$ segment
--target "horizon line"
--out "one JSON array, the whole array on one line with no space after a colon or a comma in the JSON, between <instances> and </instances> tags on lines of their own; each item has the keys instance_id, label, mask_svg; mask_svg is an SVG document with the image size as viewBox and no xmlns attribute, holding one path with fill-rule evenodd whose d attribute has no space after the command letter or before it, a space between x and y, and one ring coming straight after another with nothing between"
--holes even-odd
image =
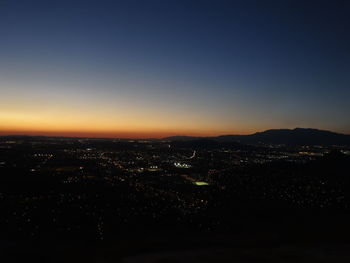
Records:
<instances>
[{"instance_id":1,"label":"horizon line","mask_svg":"<svg viewBox=\"0 0 350 263\"><path fill-rule=\"evenodd\" d=\"M177 134L165 136L144 136L146 137L139 136L133 137L123 136L117 137L119 136L104 136L105 133L96 133L82 132L80 136L78 132L8 132L8 133L0 131L0 137L12 137L10 136L19 137L32 137L65 138L90 139L111 139L134 140L158 140L165 139L171 137L183 137L206 138L211 138L215 137L235 135L240 136L252 135L254 134L271 130L290 130L290 131L298 129L304 129L324 131L336 133L342 135L350 135L350 134L333 131L329 130L325 130L316 128L306 128L297 127L293 128L277 128L267 129L250 133L226 133L214 135L193 135Z\"/></svg>"}]
</instances>

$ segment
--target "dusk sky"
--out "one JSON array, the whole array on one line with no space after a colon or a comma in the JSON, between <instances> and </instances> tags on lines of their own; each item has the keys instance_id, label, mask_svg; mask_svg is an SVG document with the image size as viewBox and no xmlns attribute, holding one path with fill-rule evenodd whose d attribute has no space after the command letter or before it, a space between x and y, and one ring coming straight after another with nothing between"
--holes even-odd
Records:
<instances>
[{"instance_id":1,"label":"dusk sky","mask_svg":"<svg viewBox=\"0 0 350 263\"><path fill-rule=\"evenodd\" d=\"M273 128L291 128L300 127L325 129L350 134L350 1L285 1L251 0L233 1L147 0L103 1L34 1L0 0L0 135L15 134L114 137L160 137L172 135L195 135L246 134Z\"/></svg>"}]
</instances>

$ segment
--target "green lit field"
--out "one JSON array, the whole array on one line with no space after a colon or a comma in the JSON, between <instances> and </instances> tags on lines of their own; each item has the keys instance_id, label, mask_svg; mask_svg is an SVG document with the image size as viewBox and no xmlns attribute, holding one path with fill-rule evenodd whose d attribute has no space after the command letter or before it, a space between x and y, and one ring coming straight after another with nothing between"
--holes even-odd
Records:
<instances>
[{"instance_id":1,"label":"green lit field","mask_svg":"<svg viewBox=\"0 0 350 263\"><path fill-rule=\"evenodd\" d=\"M197 181L192 183L195 185L200 186L205 186L210 185L206 182L200 181Z\"/></svg>"}]
</instances>

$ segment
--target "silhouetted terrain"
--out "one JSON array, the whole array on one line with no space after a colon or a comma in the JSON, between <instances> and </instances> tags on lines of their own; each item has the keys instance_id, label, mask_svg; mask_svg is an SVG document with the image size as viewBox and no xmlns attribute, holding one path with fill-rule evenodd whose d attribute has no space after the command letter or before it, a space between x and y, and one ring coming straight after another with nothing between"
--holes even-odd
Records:
<instances>
[{"instance_id":1,"label":"silhouetted terrain","mask_svg":"<svg viewBox=\"0 0 350 263\"><path fill-rule=\"evenodd\" d=\"M264 131L249 135L225 135L214 137L205 137L205 138L186 136L176 136L165 138L165 139L173 141L186 141L202 139L209 139L214 140L220 142L238 142L248 144L275 144L298 145L350 145L350 135L341 134L329 131L320 130L316 129L311 129L297 128L292 130L288 129L277 129Z\"/></svg>"},{"instance_id":2,"label":"silhouetted terrain","mask_svg":"<svg viewBox=\"0 0 350 263\"><path fill-rule=\"evenodd\" d=\"M29 254L33 256L39 255L43 262L55 262L54 254L61 254L63 261L73 262L74 257L81 258L85 253L84 262L98 262L105 253L112 253L112 258L147 261L146 253L166 253L161 257L172 254L166 251L182 250L177 255L187 255L184 249L197 249L199 254L214 253L219 249L227 259L236 258L238 254L229 252L236 246L245 246L253 251L264 244L274 251L276 242L293 247L295 242L302 247L297 250L307 249L298 240L316 241L330 247L339 242L343 243L350 233L348 225L350 202L350 149L347 145L339 146L260 144L246 144L229 140L200 138L186 141L98 139L51 137L11 136L0 138L0 230L2 234L0 240L7 257L21 261ZM258 136L274 136L282 131L268 131ZM91 252L99 254L95 261ZM19 248L27 253L16 254ZM140 254L141 258L128 258Z\"/></svg>"}]
</instances>

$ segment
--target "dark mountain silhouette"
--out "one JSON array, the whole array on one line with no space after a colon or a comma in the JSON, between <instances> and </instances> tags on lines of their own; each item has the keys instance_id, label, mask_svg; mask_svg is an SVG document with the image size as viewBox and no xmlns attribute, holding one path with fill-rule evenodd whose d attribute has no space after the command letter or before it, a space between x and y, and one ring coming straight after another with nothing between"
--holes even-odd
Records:
<instances>
[{"instance_id":1,"label":"dark mountain silhouette","mask_svg":"<svg viewBox=\"0 0 350 263\"><path fill-rule=\"evenodd\" d=\"M199 147L204 147L205 145L216 148L222 146L218 143L241 143L235 146L241 146L244 144L275 144L298 145L350 145L350 135L342 134L329 131L306 128L296 128L294 129L273 129L248 135L224 135L213 137L176 136L168 137L161 139L176 142L187 142L196 141L192 142ZM40 136L12 135L8 136L0 136L0 138L7 139L22 139L26 141L39 139L42 140L53 138L72 139L76 139L80 137L62 137ZM91 138L89 139L102 140L109 140L112 138ZM151 140L157 141L157 139L146 139ZM129 140L124 138L119 140Z\"/></svg>"},{"instance_id":2,"label":"dark mountain silhouette","mask_svg":"<svg viewBox=\"0 0 350 263\"><path fill-rule=\"evenodd\" d=\"M297 128L293 129L273 129L262 132L255 133L250 135L225 135L214 137L201 137L179 136L164 138L171 141L186 141L202 139L209 139L214 140L220 142L237 142L245 144L275 144L298 145L350 145L350 135L348 135L322 130L306 128Z\"/></svg>"}]
</instances>

